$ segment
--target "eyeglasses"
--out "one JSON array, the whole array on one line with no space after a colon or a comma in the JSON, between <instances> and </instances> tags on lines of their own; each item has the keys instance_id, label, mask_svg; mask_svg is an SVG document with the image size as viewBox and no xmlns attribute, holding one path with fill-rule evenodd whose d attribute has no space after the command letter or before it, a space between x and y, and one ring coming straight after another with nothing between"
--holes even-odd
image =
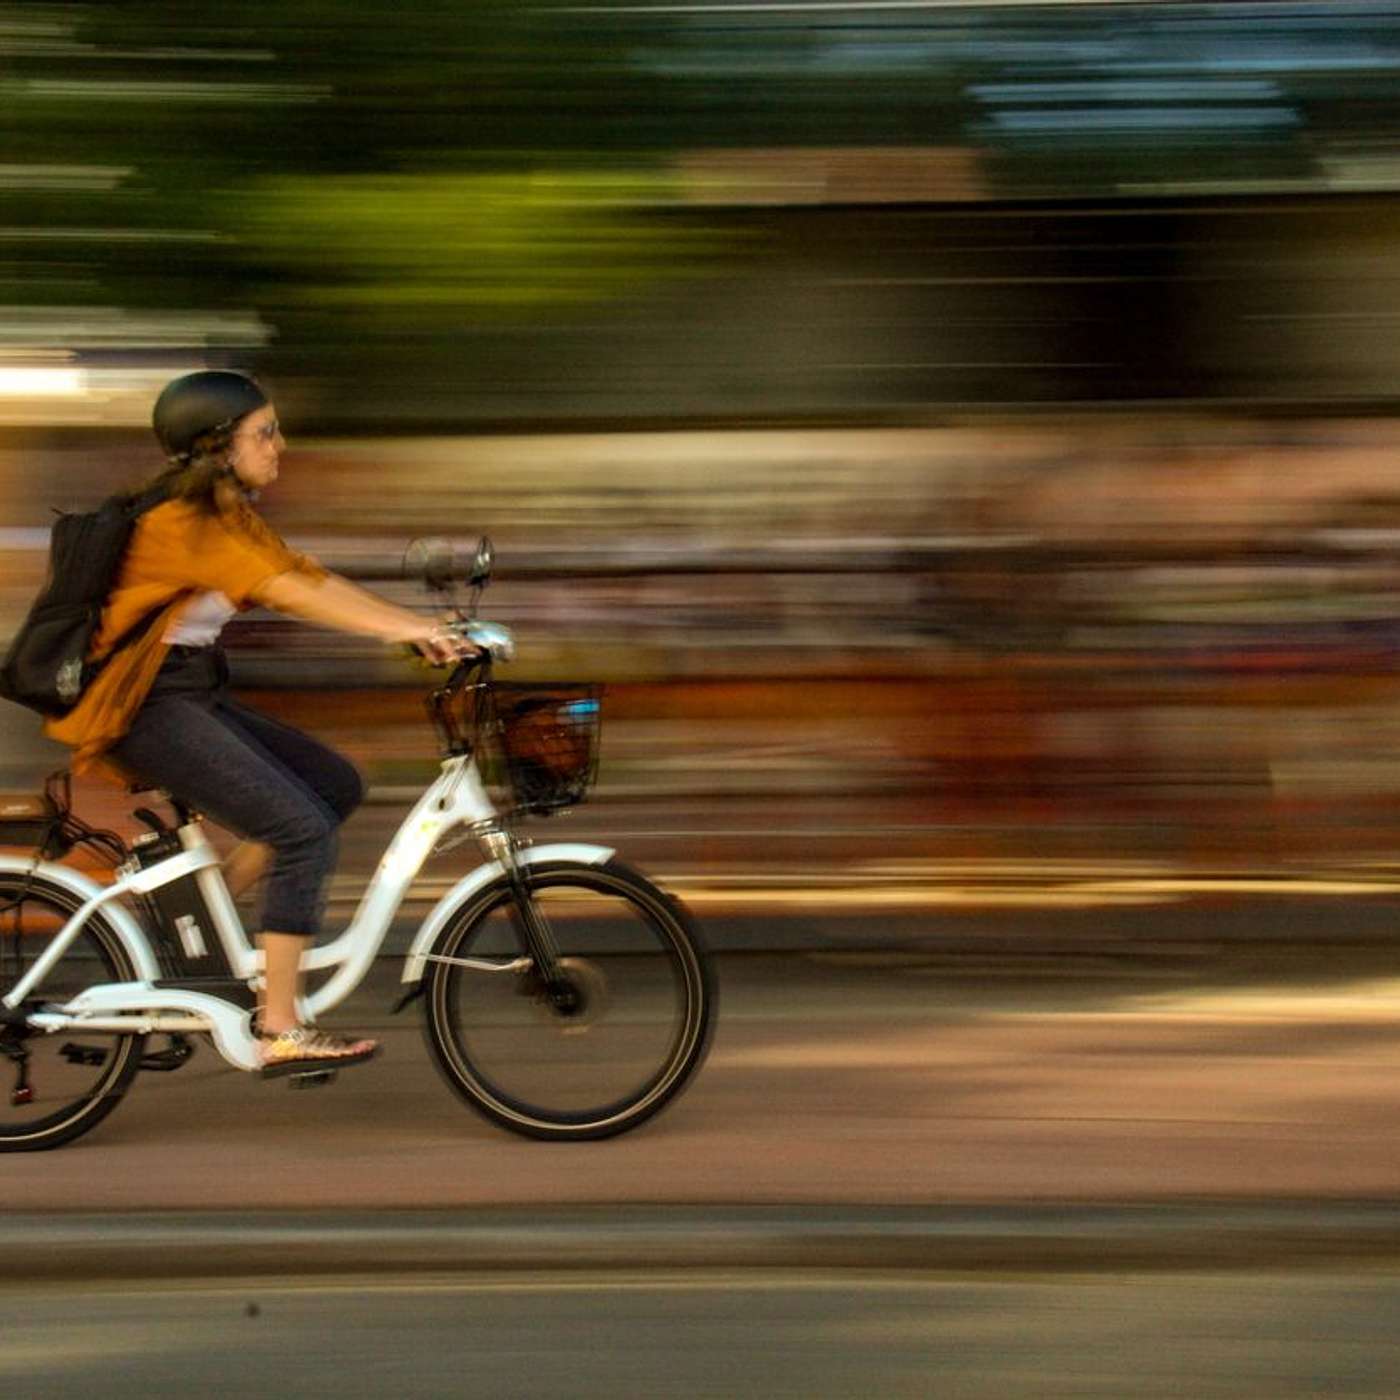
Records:
<instances>
[{"instance_id":1,"label":"eyeglasses","mask_svg":"<svg viewBox=\"0 0 1400 1400\"><path fill-rule=\"evenodd\" d=\"M252 435L262 442L269 443L280 433L280 423L274 419L252 429Z\"/></svg>"}]
</instances>

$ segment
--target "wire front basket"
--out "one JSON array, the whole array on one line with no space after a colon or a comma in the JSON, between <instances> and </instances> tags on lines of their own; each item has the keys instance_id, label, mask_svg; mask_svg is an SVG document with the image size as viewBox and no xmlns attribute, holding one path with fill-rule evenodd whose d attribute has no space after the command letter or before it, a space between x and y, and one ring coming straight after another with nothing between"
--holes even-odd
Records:
<instances>
[{"instance_id":1,"label":"wire front basket","mask_svg":"<svg viewBox=\"0 0 1400 1400\"><path fill-rule=\"evenodd\" d=\"M517 812L546 813L580 803L596 778L600 727L600 687L586 684L496 683L491 686L494 715L494 735Z\"/></svg>"}]
</instances>

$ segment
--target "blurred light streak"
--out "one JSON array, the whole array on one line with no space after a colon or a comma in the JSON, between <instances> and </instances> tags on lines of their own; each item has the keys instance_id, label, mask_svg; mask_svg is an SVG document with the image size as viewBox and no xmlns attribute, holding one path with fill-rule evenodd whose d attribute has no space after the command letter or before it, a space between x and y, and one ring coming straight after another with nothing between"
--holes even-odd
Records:
<instances>
[{"instance_id":1,"label":"blurred light streak","mask_svg":"<svg viewBox=\"0 0 1400 1400\"><path fill-rule=\"evenodd\" d=\"M132 173L133 167L84 166L80 165L34 165L0 164L0 188L23 190L69 190L106 192L112 190Z\"/></svg>"},{"instance_id":2,"label":"blurred light streak","mask_svg":"<svg viewBox=\"0 0 1400 1400\"><path fill-rule=\"evenodd\" d=\"M1077 8L1118 8L1143 10L1159 6L1166 8L1176 5L1179 0L1075 0L1070 5L1064 0L984 0L975 4L965 0L750 0L723 0L719 3L640 4L549 7L545 12L580 14L672 14L698 13L833 12L856 14L864 12L897 11L985 10L1050 8L1063 10Z\"/></svg>"},{"instance_id":3,"label":"blurred light streak","mask_svg":"<svg viewBox=\"0 0 1400 1400\"><path fill-rule=\"evenodd\" d=\"M0 363L0 397L66 397L81 396L90 392L86 375L81 370L44 367L24 368L7 367Z\"/></svg>"},{"instance_id":4,"label":"blurred light streak","mask_svg":"<svg viewBox=\"0 0 1400 1400\"><path fill-rule=\"evenodd\" d=\"M1311 1020L1327 1013L1352 1022L1373 1017L1391 1025L1400 1011L1400 978L1359 979L1338 989L1300 991L1280 986L1251 986L1186 993L1145 993L1127 997L1120 1009L1109 1011L1085 1011L1063 1008L1056 1015L1065 1020L1118 1020L1130 1016L1137 1022L1153 1016L1170 1017L1207 1016L1220 1019L1240 1019L1301 1017ZM1018 1013L1032 1017L1040 1013Z\"/></svg>"},{"instance_id":5,"label":"blurred light streak","mask_svg":"<svg viewBox=\"0 0 1400 1400\"><path fill-rule=\"evenodd\" d=\"M165 383L184 368L190 370L208 367L203 360L192 360L184 365L135 365L122 367L28 364L15 364L9 348L0 340L0 425L100 425L106 427L148 425L151 401ZM7 537L19 541L9 547L26 548L29 542L23 532L7 532ZM33 547L43 549L47 540L39 538Z\"/></svg>"},{"instance_id":6,"label":"blurred light streak","mask_svg":"<svg viewBox=\"0 0 1400 1400\"><path fill-rule=\"evenodd\" d=\"M195 103L206 106L219 103L301 105L318 102L330 95L332 89L325 85L264 84L231 82L187 82L83 80L30 79L0 83L0 97L7 93L44 98L69 98L92 102L176 102Z\"/></svg>"},{"instance_id":7,"label":"blurred light streak","mask_svg":"<svg viewBox=\"0 0 1400 1400\"><path fill-rule=\"evenodd\" d=\"M121 307L0 305L0 350L7 346L28 345L63 348L70 351L98 348L163 349L209 345L257 347L269 342L273 329L255 312L132 311ZM133 367L143 378L161 373L159 366Z\"/></svg>"},{"instance_id":8,"label":"blurred light streak","mask_svg":"<svg viewBox=\"0 0 1400 1400\"><path fill-rule=\"evenodd\" d=\"M275 62L278 56L268 49L204 48L174 45L138 47L100 46L73 38L82 12L77 6L67 6L73 16L62 21L25 14L14 4L0 4L0 49L8 58L27 57L99 58L107 61L240 62Z\"/></svg>"},{"instance_id":9,"label":"blurred light streak","mask_svg":"<svg viewBox=\"0 0 1400 1400\"><path fill-rule=\"evenodd\" d=\"M98 226L86 227L0 226L0 240L44 242L61 241L80 241L106 243L132 242L139 243L214 243L227 241L226 236L213 231L163 228L129 228ZM100 314L102 308L83 308ZM37 310L42 308L23 308Z\"/></svg>"},{"instance_id":10,"label":"blurred light streak","mask_svg":"<svg viewBox=\"0 0 1400 1400\"><path fill-rule=\"evenodd\" d=\"M1400 879L1348 880L1309 877L1245 880L1227 878L1179 877L1145 880L1062 882L1053 868L1036 878L1004 874L1000 861L988 860L975 869L944 876L934 869L894 873L857 864L819 870L764 869L747 876L732 869L710 876L688 867L657 871L657 878L690 905L711 908L761 908L773 910L956 909L1051 909L1074 910L1159 907L1192 903L1201 898L1340 899L1392 897L1400 892ZM423 877L414 882L413 900L433 904L452 888L456 877ZM333 908L356 902L362 893L358 881L337 876L329 899ZM703 833L652 830L643 835L681 839ZM812 830L813 840L831 841L840 830ZM609 839L624 840L629 833L609 827Z\"/></svg>"},{"instance_id":11,"label":"blurred light streak","mask_svg":"<svg viewBox=\"0 0 1400 1400\"><path fill-rule=\"evenodd\" d=\"M1144 79L1139 81L1040 82L1031 80L1018 83L974 84L968 88L969 94L986 101L1012 101L1020 103L1055 102L1066 100L1135 101L1149 97L1163 101L1188 98L1214 98L1224 100L1238 98L1278 99L1282 94L1277 83L1260 81L1234 81L1223 79L1169 80Z\"/></svg>"},{"instance_id":12,"label":"blurred light streak","mask_svg":"<svg viewBox=\"0 0 1400 1400\"><path fill-rule=\"evenodd\" d=\"M1203 58L1194 65L1205 71L1216 70L1235 73L1254 72L1303 72L1307 73L1382 70L1400 68L1400 59L1386 58L1370 53L1351 56L1336 54L1312 55L1293 49L1287 49L1276 57L1256 56L1242 53Z\"/></svg>"},{"instance_id":13,"label":"blurred light streak","mask_svg":"<svg viewBox=\"0 0 1400 1400\"><path fill-rule=\"evenodd\" d=\"M214 49L159 46L146 48L105 47L92 50L105 59L128 61L217 62L258 62L262 63L277 62L280 55L270 50L225 48Z\"/></svg>"},{"instance_id":14,"label":"blurred light streak","mask_svg":"<svg viewBox=\"0 0 1400 1400\"><path fill-rule=\"evenodd\" d=\"M22 19L17 5L7 4L0 8L0 50L8 57L64 57L84 56L95 51L92 45L78 43L71 37L76 27L75 20L57 21L46 16L41 18L26 14Z\"/></svg>"},{"instance_id":15,"label":"blurred light streak","mask_svg":"<svg viewBox=\"0 0 1400 1400\"><path fill-rule=\"evenodd\" d=\"M686 152L672 159L682 202L700 205L784 206L853 203L873 205L914 201L971 202L987 196L986 182L979 170L980 153L973 146L903 146L897 147L843 146L711 148Z\"/></svg>"},{"instance_id":16,"label":"blurred light streak","mask_svg":"<svg viewBox=\"0 0 1400 1400\"><path fill-rule=\"evenodd\" d=\"M992 113L983 120L1005 131L1062 133L1083 130L1097 133L1186 130L1230 129L1255 130L1301 125L1299 113L1287 108L1182 108L1162 107L1126 110L1070 109L1055 111L1011 111Z\"/></svg>"},{"instance_id":17,"label":"blurred light streak","mask_svg":"<svg viewBox=\"0 0 1400 1400\"><path fill-rule=\"evenodd\" d=\"M960 360L829 363L824 368L846 372L861 373L929 369L1081 369L1104 368L1110 365L1111 361L1064 361L1047 358L1030 361L964 361ZM1092 279L1098 282L1109 279Z\"/></svg>"}]
</instances>

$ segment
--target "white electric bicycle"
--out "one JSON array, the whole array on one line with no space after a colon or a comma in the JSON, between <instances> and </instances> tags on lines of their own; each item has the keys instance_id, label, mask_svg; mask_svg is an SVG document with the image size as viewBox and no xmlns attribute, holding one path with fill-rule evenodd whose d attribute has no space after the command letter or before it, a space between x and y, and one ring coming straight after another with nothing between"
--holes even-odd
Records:
<instances>
[{"instance_id":1,"label":"white electric bicycle","mask_svg":"<svg viewBox=\"0 0 1400 1400\"><path fill-rule=\"evenodd\" d=\"M491 664L514 654L509 631L473 616L491 567L491 544L483 539L471 570L471 609L456 608L456 623L483 651L458 665L428 700L444 748L441 769L392 838L350 924L332 943L307 950L304 1019L311 1022L349 995L366 975L419 869L433 852L476 840L485 862L458 880L429 913L408 949L396 1011L422 996L430 1052L453 1091L497 1124L537 1139L597 1139L635 1128L676 1097L702 1064L714 1029L716 989L702 938L680 903L599 845L533 844L515 833L514 818L556 811L581 801L595 775L600 712L596 687L499 684ZM257 1074L261 1061L251 1023L263 956L251 946L198 815L172 798L175 827L143 808L136 813L151 829L129 845L73 815L66 775L56 775L41 798L0 799L0 846L28 840L33 854L0 854L0 1067L15 1077L0 1093L0 1151L47 1150L92 1129L116 1107L139 1071L178 1070L203 1034L231 1066ZM115 867L113 882L102 884L61 861L79 843L107 853ZM430 586L451 592L450 551L423 569ZM310 1068L292 1081L326 1082L335 1069Z\"/></svg>"}]
</instances>

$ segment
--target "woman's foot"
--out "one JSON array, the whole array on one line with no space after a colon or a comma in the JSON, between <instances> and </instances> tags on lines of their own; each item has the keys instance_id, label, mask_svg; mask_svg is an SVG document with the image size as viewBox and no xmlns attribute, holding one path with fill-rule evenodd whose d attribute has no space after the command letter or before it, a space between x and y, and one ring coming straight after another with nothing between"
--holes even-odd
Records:
<instances>
[{"instance_id":1,"label":"woman's foot","mask_svg":"<svg viewBox=\"0 0 1400 1400\"><path fill-rule=\"evenodd\" d=\"M262 1067L262 1077L268 1078L286 1074L334 1068L363 1062L373 1057L379 1051L379 1042L368 1038L351 1038L326 1032L312 1026L298 1026L279 1032L264 1032L260 1035Z\"/></svg>"}]
</instances>

